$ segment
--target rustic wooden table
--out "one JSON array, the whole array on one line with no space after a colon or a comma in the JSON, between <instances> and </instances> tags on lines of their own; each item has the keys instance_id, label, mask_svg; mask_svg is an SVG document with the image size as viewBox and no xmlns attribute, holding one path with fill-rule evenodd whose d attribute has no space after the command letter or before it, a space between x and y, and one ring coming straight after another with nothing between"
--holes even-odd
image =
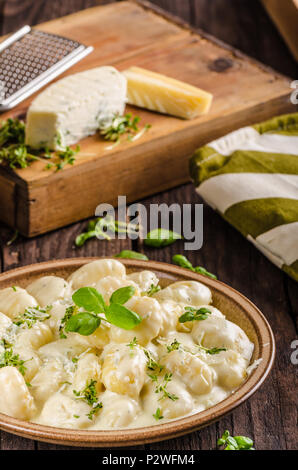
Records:
<instances>
[{"instance_id":1,"label":"rustic wooden table","mask_svg":"<svg viewBox=\"0 0 298 470\"><path fill-rule=\"evenodd\" d=\"M177 439L145 446L147 450L170 449L182 450L193 449L215 449L218 436L227 428L233 434L242 434L254 438L256 449L297 449L297 367L290 362L291 344L297 337L298 292L297 284L275 267L235 230L204 204L204 244L201 250L187 254L194 263L205 266L222 280L247 296L262 310L272 327L276 338L277 354L274 368L266 382L256 394L233 413L214 424L202 430ZM282 40L257 0L162 0L154 0L155 3L196 26L201 27L258 59L297 79L298 66L291 57ZM5 226L0 226L0 270L4 271L20 266L46 260L79 256L110 256L125 248L143 251L143 247L139 243L126 240L116 240L109 242L93 240L80 249L74 248L74 238L85 227L86 221L31 240L20 238L10 246L6 244L13 232ZM23 0L2 0L0 4L1 34L9 32L26 23L34 24L103 2L90 0L67 0L63 2L56 0ZM175 189L149 198L142 202L146 204L165 202L197 203L201 202L192 185L188 184ZM0 449L57 449L62 447L24 439L1 431L0 438ZM144 250L150 259L170 262L172 254L183 251L182 243L178 242L171 247L160 250Z\"/></svg>"}]
</instances>

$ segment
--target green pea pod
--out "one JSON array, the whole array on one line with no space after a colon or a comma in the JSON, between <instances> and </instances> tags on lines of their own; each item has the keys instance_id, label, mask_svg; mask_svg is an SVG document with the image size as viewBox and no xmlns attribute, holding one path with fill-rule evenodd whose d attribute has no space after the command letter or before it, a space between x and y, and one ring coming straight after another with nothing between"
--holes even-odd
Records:
<instances>
[{"instance_id":1,"label":"green pea pod","mask_svg":"<svg viewBox=\"0 0 298 470\"><path fill-rule=\"evenodd\" d=\"M153 230L147 234L146 238L144 239L144 243L145 245L157 248L161 248L172 244L177 240L184 238L179 234L170 230L159 228Z\"/></svg>"},{"instance_id":2,"label":"green pea pod","mask_svg":"<svg viewBox=\"0 0 298 470\"><path fill-rule=\"evenodd\" d=\"M192 265L188 259L184 256L179 254L177 254L172 257L172 259L173 263L181 267L189 269L193 271L194 271L194 269Z\"/></svg>"},{"instance_id":3,"label":"green pea pod","mask_svg":"<svg viewBox=\"0 0 298 470\"><path fill-rule=\"evenodd\" d=\"M113 256L117 258L135 259L144 260L148 260L148 258L145 254L141 253L131 250L122 250L121 252Z\"/></svg>"}]
</instances>

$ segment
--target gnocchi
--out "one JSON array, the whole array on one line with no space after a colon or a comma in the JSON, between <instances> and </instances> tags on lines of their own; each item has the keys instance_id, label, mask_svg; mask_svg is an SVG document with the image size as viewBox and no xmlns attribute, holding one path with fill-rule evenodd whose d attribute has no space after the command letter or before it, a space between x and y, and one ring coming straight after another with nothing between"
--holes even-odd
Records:
<instances>
[{"instance_id":1,"label":"gnocchi","mask_svg":"<svg viewBox=\"0 0 298 470\"><path fill-rule=\"evenodd\" d=\"M44 276L32 282L25 288L11 287L0 290L0 412L20 419L51 426L76 429L115 429L148 426L165 422L202 411L223 400L236 390L246 379L254 348L253 344L240 327L227 319L223 313L211 304L212 298L210 289L198 281L179 281L160 289L157 274L148 270L127 273L124 265L116 259L101 259L84 265L71 274L67 280L56 276ZM127 327L116 319L121 313L138 319L134 325ZM85 286L83 291L88 298L87 309L72 295ZM181 317L186 312L201 311L205 315ZM88 323L86 331L80 322L85 318ZM67 327L73 320L76 327ZM97 299L98 308L91 303Z\"/></svg>"}]
</instances>

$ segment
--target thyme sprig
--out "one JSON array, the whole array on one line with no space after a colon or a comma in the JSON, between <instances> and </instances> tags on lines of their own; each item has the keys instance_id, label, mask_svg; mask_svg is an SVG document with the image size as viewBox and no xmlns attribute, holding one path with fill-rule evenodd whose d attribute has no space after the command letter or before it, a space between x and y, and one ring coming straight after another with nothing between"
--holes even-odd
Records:
<instances>
[{"instance_id":1,"label":"thyme sprig","mask_svg":"<svg viewBox=\"0 0 298 470\"><path fill-rule=\"evenodd\" d=\"M45 308L40 308L39 306L35 307L28 307L23 314L18 316L14 321L13 323L18 326L26 326L30 329L37 321L43 322L51 317L50 312L52 308L51 304Z\"/></svg>"},{"instance_id":2,"label":"thyme sprig","mask_svg":"<svg viewBox=\"0 0 298 470\"><path fill-rule=\"evenodd\" d=\"M12 345L5 340L1 340L1 344L4 349L4 350L0 356L0 368L11 366L16 367L23 376L24 376L27 369L24 364L29 361L22 360L20 359L19 354L15 354L13 351Z\"/></svg>"},{"instance_id":3,"label":"thyme sprig","mask_svg":"<svg viewBox=\"0 0 298 470\"><path fill-rule=\"evenodd\" d=\"M103 406L102 402L99 402L96 390L96 387L97 381L91 379L90 382L86 382L86 387L81 391L79 391L73 390L73 394L75 395L76 399L81 400L88 404L91 408L90 412L87 414L88 418L88 419L92 420L93 418L99 411Z\"/></svg>"}]
</instances>

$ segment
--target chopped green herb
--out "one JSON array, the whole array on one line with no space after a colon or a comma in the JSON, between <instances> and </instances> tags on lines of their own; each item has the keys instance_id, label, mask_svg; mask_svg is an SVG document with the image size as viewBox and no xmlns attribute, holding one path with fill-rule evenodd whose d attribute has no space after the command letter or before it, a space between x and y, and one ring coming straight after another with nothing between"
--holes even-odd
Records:
<instances>
[{"instance_id":1,"label":"chopped green herb","mask_svg":"<svg viewBox=\"0 0 298 470\"><path fill-rule=\"evenodd\" d=\"M67 164L73 164L75 160L75 155L79 150L79 146L74 150L68 147L62 148L56 152L50 152L48 148L44 147L39 149L33 149L25 144L25 123L19 120L10 118L3 122L0 131L0 163L8 166L13 169L20 168L26 168L34 161L39 160L50 159L56 155L60 161L56 164L50 163L46 164L46 169L49 169L56 165L56 171L61 170ZM61 145L61 137L57 135L57 141L58 145Z\"/></svg>"},{"instance_id":2,"label":"chopped green herb","mask_svg":"<svg viewBox=\"0 0 298 470\"><path fill-rule=\"evenodd\" d=\"M17 292L17 287L16 286L12 286L13 291L16 292Z\"/></svg>"},{"instance_id":3,"label":"chopped green herb","mask_svg":"<svg viewBox=\"0 0 298 470\"><path fill-rule=\"evenodd\" d=\"M203 350L208 354L213 355L218 354L223 351L225 351L228 349L224 348L216 348L218 347L210 348L206 348L201 345L198 345L198 347L202 350Z\"/></svg>"},{"instance_id":4,"label":"chopped green herb","mask_svg":"<svg viewBox=\"0 0 298 470\"><path fill-rule=\"evenodd\" d=\"M179 349L181 344L175 339L170 345L167 345L167 349L168 353L173 352L171 351L177 350Z\"/></svg>"},{"instance_id":5,"label":"chopped green herb","mask_svg":"<svg viewBox=\"0 0 298 470\"><path fill-rule=\"evenodd\" d=\"M63 149L56 152L56 154L59 159L58 163L55 164L56 168L56 172L63 169L65 165L73 165L75 161L75 156L80 150L80 146L77 146L76 149L72 149L68 146ZM49 166L49 165L50 164L46 165Z\"/></svg>"},{"instance_id":6,"label":"chopped green herb","mask_svg":"<svg viewBox=\"0 0 298 470\"><path fill-rule=\"evenodd\" d=\"M161 228L157 228L147 233L145 240L144 238L144 243L145 245L157 248L161 248L172 244L177 240L184 238L179 234L170 230Z\"/></svg>"},{"instance_id":7,"label":"chopped green herb","mask_svg":"<svg viewBox=\"0 0 298 470\"><path fill-rule=\"evenodd\" d=\"M135 336L131 342L126 345L132 350L138 345L138 342L136 337Z\"/></svg>"},{"instance_id":8,"label":"chopped green herb","mask_svg":"<svg viewBox=\"0 0 298 470\"><path fill-rule=\"evenodd\" d=\"M78 308L75 306L71 306L67 308L66 309L65 314L63 318L61 320L59 328L59 335L61 339L66 339L67 337L65 334L64 330L65 326L71 317L77 312Z\"/></svg>"},{"instance_id":9,"label":"chopped green herb","mask_svg":"<svg viewBox=\"0 0 298 470\"><path fill-rule=\"evenodd\" d=\"M91 408L91 410L87 415L90 420L92 420L94 416L95 415L96 415L103 406L102 402L99 402L98 399L97 395L96 388L97 381L93 380L90 380L89 384L87 381L86 387L81 391L79 391L73 390L73 393L76 397L76 399L81 400L88 404Z\"/></svg>"},{"instance_id":10,"label":"chopped green herb","mask_svg":"<svg viewBox=\"0 0 298 470\"><path fill-rule=\"evenodd\" d=\"M143 348L144 354L146 355L147 359L147 368L150 370L160 372L164 369L164 366L156 362L152 356L149 350Z\"/></svg>"},{"instance_id":11,"label":"chopped green herb","mask_svg":"<svg viewBox=\"0 0 298 470\"><path fill-rule=\"evenodd\" d=\"M19 354L14 354L12 347L9 343L4 340L2 340L2 344L4 348L4 350L2 354L0 354L0 368L11 366L16 367L23 376L24 376L27 369L26 368L24 364L29 360L25 361L20 359Z\"/></svg>"},{"instance_id":12,"label":"chopped green herb","mask_svg":"<svg viewBox=\"0 0 298 470\"><path fill-rule=\"evenodd\" d=\"M141 296L142 295L151 296L156 293L160 291L161 289L162 288L158 285L151 284L150 289L149 287L148 291L142 292Z\"/></svg>"},{"instance_id":13,"label":"chopped green herb","mask_svg":"<svg viewBox=\"0 0 298 470\"><path fill-rule=\"evenodd\" d=\"M217 442L217 446L224 446L224 450L255 450L253 447L253 440L248 437L242 436L231 436L228 430L225 430L225 431L222 436Z\"/></svg>"},{"instance_id":14,"label":"chopped green herb","mask_svg":"<svg viewBox=\"0 0 298 470\"><path fill-rule=\"evenodd\" d=\"M163 419L162 412L161 414L161 409L159 408L158 407L156 411L154 415L153 413L153 417L156 419L154 420L160 421L158 420Z\"/></svg>"},{"instance_id":15,"label":"chopped green herb","mask_svg":"<svg viewBox=\"0 0 298 470\"><path fill-rule=\"evenodd\" d=\"M133 141L141 137L151 126L150 124L146 124L140 132L139 129L138 124L140 120L140 117L136 116L133 117L131 113L129 113L123 116L116 115L112 121L112 123L108 125L104 124L100 125L99 129L100 135L102 135L105 140L113 142L116 144L119 144L122 135L127 134L127 141Z\"/></svg>"},{"instance_id":16,"label":"chopped green herb","mask_svg":"<svg viewBox=\"0 0 298 470\"><path fill-rule=\"evenodd\" d=\"M163 382L160 384L156 386L155 393L162 393L162 395L159 399L159 401L165 399L163 398L168 398L172 400L173 401L175 401L179 399L179 397L172 393L168 392L167 387L168 383L172 380L172 373L166 373L163 379Z\"/></svg>"},{"instance_id":17,"label":"chopped green herb","mask_svg":"<svg viewBox=\"0 0 298 470\"><path fill-rule=\"evenodd\" d=\"M194 267L191 263L186 257L182 255L177 254L172 257L172 259L173 263L184 268L189 269L194 272L196 272L207 276L213 279L217 279L217 276L213 274L208 271L203 267L200 266Z\"/></svg>"},{"instance_id":18,"label":"chopped green herb","mask_svg":"<svg viewBox=\"0 0 298 470\"><path fill-rule=\"evenodd\" d=\"M15 325L20 326L26 326L30 329L37 321L42 322L50 318L51 317L50 312L52 308L51 304L45 308L40 308L39 306L35 307L28 307L23 314L18 316L13 322Z\"/></svg>"}]
</instances>

